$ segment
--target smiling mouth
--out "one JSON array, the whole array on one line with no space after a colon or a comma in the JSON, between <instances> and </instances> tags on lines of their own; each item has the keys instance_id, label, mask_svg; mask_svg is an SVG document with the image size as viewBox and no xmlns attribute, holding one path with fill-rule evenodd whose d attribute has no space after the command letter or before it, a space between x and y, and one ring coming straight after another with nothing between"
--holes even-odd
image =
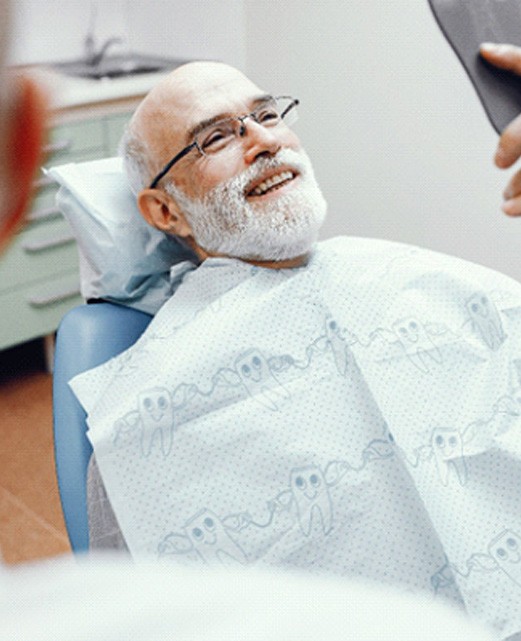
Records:
<instances>
[{"instance_id":1,"label":"smiling mouth","mask_svg":"<svg viewBox=\"0 0 521 641\"><path fill-rule=\"evenodd\" d=\"M297 177L297 173L291 170L284 170L265 179L247 192L247 197L259 197L276 190L282 187L292 181Z\"/></svg>"}]
</instances>

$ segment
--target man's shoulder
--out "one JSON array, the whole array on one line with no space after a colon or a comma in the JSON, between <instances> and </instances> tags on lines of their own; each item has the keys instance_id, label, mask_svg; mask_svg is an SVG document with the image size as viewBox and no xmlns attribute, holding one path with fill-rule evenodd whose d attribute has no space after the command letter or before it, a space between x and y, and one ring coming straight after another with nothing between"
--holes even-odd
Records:
<instances>
[{"instance_id":1,"label":"man's shoulder","mask_svg":"<svg viewBox=\"0 0 521 641\"><path fill-rule=\"evenodd\" d=\"M350 236L338 236L317 243L316 254L323 263L348 265L353 268L357 265L364 266L364 270L368 266L377 266L394 256L429 251L418 247L404 243L376 238L370 238Z\"/></svg>"},{"instance_id":2,"label":"man's shoulder","mask_svg":"<svg viewBox=\"0 0 521 641\"><path fill-rule=\"evenodd\" d=\"M331 251L337 253L368 252L378 252L411 248L420 249L412 245L400 242L377 238L373 238L341 235L324 240L317 243L317 247L322 251Z\"/></svg>"},{"instance_id":3,"label":"man's shoulder","mask_svg":"<svg viewBox=\"0 0 521 641\"><path fill-rule=\"evenodd\" d=\"M339 236L317 243L317 256L322 266L346 275L353 282L363 283L365 287L370 283L381 289L403 289L411 286L428 288L435 282L444 283L446 287L452 289L473 287L477 289L485 287L484 283L488 283L488 287L505 288L521 293L520 284L509 276L488 267L465 259L426 248L404 243L374 238Z\"/></svg>"}]
</instances>

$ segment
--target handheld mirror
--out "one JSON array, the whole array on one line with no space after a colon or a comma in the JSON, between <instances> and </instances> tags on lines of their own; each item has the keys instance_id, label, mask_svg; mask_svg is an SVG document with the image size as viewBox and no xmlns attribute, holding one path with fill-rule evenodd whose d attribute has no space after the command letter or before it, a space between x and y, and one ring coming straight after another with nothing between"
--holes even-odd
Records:
<instances>
[{"instance_id":1,"label":"handheld mirror","mask_svg":"<svg viewBox=\"0 0 521 641\"><path fill-rule=\"evenodd\" d=\"M484 42L507 43L521 46L521 0L428 0L438 24L466 71L475 88L487 115L495 130L500 133L511 120L521 113L521 77L511 72L498 69L487 62L479 55L479 45Z\"/></svg>"}]
</instances>

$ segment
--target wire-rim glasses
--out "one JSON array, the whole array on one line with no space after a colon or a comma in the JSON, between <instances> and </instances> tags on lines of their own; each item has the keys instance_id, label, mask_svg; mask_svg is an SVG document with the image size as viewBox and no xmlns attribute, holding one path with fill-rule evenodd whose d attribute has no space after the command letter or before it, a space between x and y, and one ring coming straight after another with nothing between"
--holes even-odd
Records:
<instances>
[{"instance_id":1,"label":"wire-rim glasses","mask_svg":"<svg viewBox=\"0 0 521 641\"><path fill-rule=\"evenodd\" d=\"M150 184L149 188L154 189L162 178L170 171L175 164L195 148L204 156L214 155L231 149L246 133L245 119L250 118L260 125L267 128L275 127L283 122L289 126L298 119L297 107L300 100L287 96L279 96L275 97L267 96L252 112L242 116L220 119L206 126L195 134L193 142L184 148L171 159L155 177Z\"/></svg>"}]
</instances>

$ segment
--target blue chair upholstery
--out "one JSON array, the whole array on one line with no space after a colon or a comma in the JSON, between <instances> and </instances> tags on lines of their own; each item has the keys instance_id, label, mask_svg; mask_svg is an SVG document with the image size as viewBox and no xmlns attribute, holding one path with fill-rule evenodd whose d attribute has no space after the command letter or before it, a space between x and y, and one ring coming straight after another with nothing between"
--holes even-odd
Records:
<instances>
[{"instance_id":1,"label":"blue chair upholstery","mask_svg":"<svg viewBox=\"0 0 521 641\"><path fill-rule=\"evenodd\" d=\"M152 317L145 313L123 306L102 302L96 304L82 305L71 310L62 320L57 332L53 380L53 414L55 459L58 484L65 523L73 552L82 552L88 549L88 525L86 491L86 477L88 463L92 449L86 435L86 414L67 384L75 375L100 364L123 351L136 341L148 325Z\"/></svg>"}]
</instances>

